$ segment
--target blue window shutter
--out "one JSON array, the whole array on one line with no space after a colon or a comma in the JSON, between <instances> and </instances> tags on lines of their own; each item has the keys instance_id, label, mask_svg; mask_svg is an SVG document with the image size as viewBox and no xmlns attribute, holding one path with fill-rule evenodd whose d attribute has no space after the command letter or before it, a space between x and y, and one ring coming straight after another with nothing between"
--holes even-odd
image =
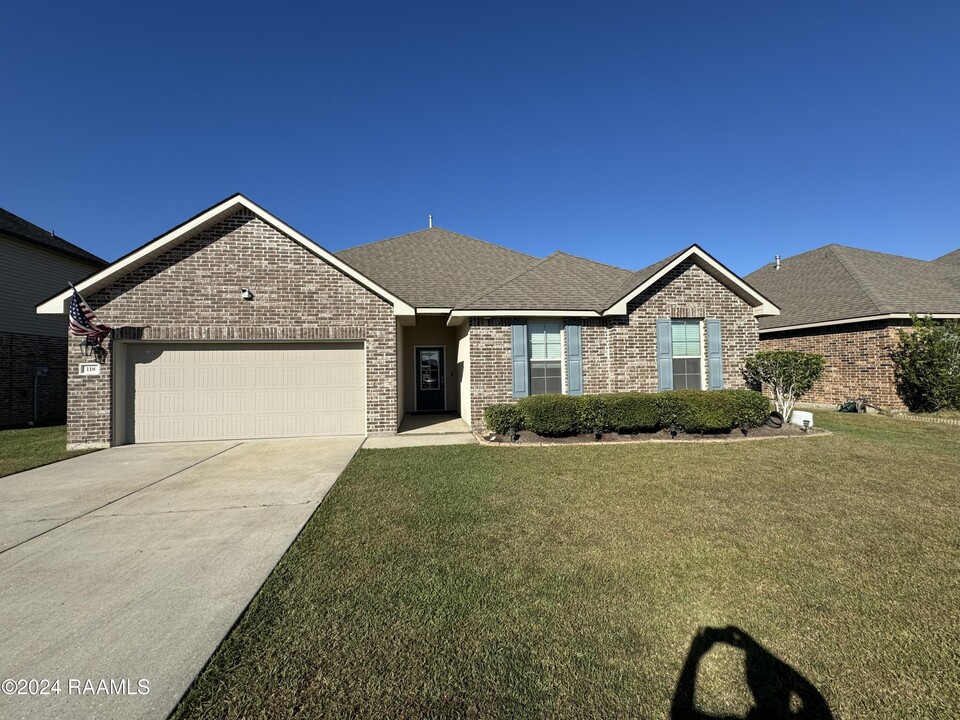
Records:
<instances>
[{"instance_id":1,"label":"blue window shutter","mask_svg":"<svg viewBox=\"0 0 960 720\"><path fill-rule=\"evenodd\" d=\"M513 384L513 397L517 398L526 397L528 393L528 352L527 327L525 323L520 323L512 325L512 352Z\"/></svg>"},{"instance_id":2,"label":"blue window shutter","mask_svg":"<svg viewBox=\"0 0 960 720\"><path fill-rule=\"evenodd\" d=\"M579 321L568 321L566 328L567 356L567 378L569 395L583 395L583 382L582 371L583 367L582 356L582 341L581 326Z\"/></svg>"},{"instance_id":3,"label":"blue window shutter","mask_svg":"<svg viewBox=\"0 0 960 720\"><path fill-rule=\"evenodd\" d=\"M716 319L706 319L706 325L708 368L708 381L710 390L718 390L723 388L722 347L720 321Z\"/></svg>"},{"instance_id":4,"label":"blue window shutter","mask_svg":"<svg viewBox=\"0 0 960 720\"><path fill-rule=\"evenodd\" d=\"M658 319L656 323L657 331L657 356L658 378L658 390L663 391L673 389L672 364L672 328L670 319Z\"/></svg>"}]
</instances>

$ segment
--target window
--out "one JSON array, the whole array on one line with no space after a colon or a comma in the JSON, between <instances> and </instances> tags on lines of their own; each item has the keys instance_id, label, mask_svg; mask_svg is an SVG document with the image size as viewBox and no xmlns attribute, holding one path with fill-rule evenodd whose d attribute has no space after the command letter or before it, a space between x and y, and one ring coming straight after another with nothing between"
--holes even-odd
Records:
<instances>
[{"instance_id":1,"label":"window","mask_svg":"<svg viewBox=\"0 0 960 720\"><path fill-rule=\"evenodd\" d=\"M562 360L561 327L560 322L552 323L528 323L530 363L530 395L545 394L562 394L562 371L561 366Z\"/></svg>"},{"instance_id":2,"label":"window","mask_svg":"<svg viewBox=\"0 0 960 720\"><path fill-rule=\"evenodd\" d=\"M702 389L702 363L701 324L699 320L675 320L671 323L672 341L672 361L673 389Z\"/></svg>"}]
</instances>

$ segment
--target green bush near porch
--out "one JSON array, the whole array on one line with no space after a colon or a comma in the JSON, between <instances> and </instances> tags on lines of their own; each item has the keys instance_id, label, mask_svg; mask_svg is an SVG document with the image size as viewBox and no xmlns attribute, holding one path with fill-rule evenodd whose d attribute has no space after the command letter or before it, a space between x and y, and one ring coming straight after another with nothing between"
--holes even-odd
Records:
<instances>
[{"instance_id":1,"label":"green bush near porch","mask_svg":"<svg viewBox=\"0 0 960 720\"><path fill-rule=\"evenodd\" d=\"M516 405L523 422L523 428L545 437L553 437L577 434L579 425L578 420L581 403L581 397L555 394L529 396L520 400Z\"/></svg>"},{"instance_id":2,"label":"green bush near porch","mask_svg":"<svg viewBox=\"0 0 960 720\"><path fill-rule=\"evenodd\" d=\"M485 423L492 432L503 434L511 427L530 431L545 437L557 437L596 432L614 432L625 434L654 431L672 426L685 432L698 433L724 432L744 424L750 427L758 427L769 414L769 401L760 393L750 390L731 390L713 391L682 390L657 393L629 392L580 396L558 395L540 395L523 398L517 402L492 405L484 410Z\"/></svg>"},{"instance_id":3,"label":"green bush near porch","mask_svg":"<svg viewBox=\"0 0 960 720\"><path fill-rule=\"evenodd\" d=\"M518 430L523 427L523 421L516 404L503 403L489 406L484 410L484 420L487 428L498 435L506 434L512 428Z\"/></svg>"}]
</instances>

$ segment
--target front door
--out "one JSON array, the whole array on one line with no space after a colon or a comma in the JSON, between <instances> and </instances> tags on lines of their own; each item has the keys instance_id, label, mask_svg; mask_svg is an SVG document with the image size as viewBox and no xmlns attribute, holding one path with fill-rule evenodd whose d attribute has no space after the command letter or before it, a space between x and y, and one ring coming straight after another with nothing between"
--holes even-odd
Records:
<instances>
[{"instance_id":1,"label":"front door","mask_svg":"<svg viewBox=\"0 0 960 720\"><path fill-rule=\"evenodd\" d=\"M445 410L444 353L444 347L421 347L416 349L416 412L440 412Z\"/></svg>"}]
</instances>

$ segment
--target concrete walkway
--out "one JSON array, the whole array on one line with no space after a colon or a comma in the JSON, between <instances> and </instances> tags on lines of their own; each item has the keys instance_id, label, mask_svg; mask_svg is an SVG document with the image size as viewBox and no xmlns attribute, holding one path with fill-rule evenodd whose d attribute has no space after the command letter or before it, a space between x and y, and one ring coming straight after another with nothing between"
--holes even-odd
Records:
<instances>
[{"instance_id":1,"label":"concrete walkway","mask_svg":"<svg viewBox=\"0 0 960 720\"><path fill-rule=\"evenodd\" d=\"M364 440L351 438L142 445L110 449L0 479L0 678L59 682L59 694L50 687L26 685L26 695L0 694L0 718L166 718Z\"/></svg>"},{"instance_id":2,"label":"concrete walkway","mask_svg":"<svg viewBox=\"0 0 960 720\"><path fill-rule=\"evenodd\" d=\"M442 414L405 414L396 434L408 436L413 435L462 434L471 432L467 423L457 415L446 413Z\"/></svg>"},{"instance_id":3,"label":"concrete walkway","mask_svg":"<svg viewBox=\"0 0 960 720\"><path fill-rule=\"evenodd\" d=\"M380 449L476 443L476 439L465 421L458 416L451 414L406 414L403 419L396 435L390 436L376 436L368 438L362 446L366 449Z\"/></svg>"}]
</instances>

